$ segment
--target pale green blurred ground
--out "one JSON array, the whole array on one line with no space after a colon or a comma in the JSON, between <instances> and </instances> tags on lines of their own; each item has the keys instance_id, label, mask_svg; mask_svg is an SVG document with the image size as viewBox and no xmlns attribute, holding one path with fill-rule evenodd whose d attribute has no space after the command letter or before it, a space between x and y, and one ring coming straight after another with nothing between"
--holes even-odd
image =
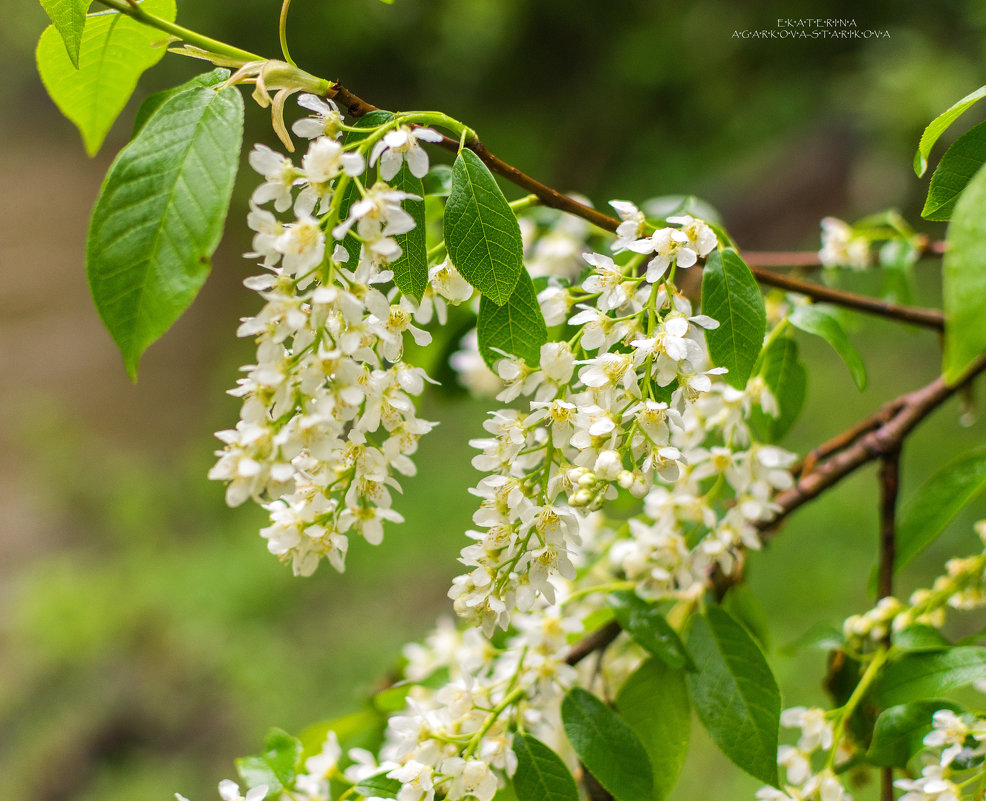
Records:
<instances>
[{"instance_id":1,"label":"pale green blurred ground","mask_svg":"<svg viewBox=\"0 0 986 801\"><path fill-rule=\"evenodd\" d=\"M29 59L45 17L31 2L22 0L1 29L0 268L0 722L0 775L6 797L30 801L122 801L171 798L176 789L195 800L213 798L216 781L232 774L232 758L256 749L269 725L290 729L353 709L392 662L401 643L422 634L449 606L444 597L474 501L464 490L475 479L465 441L479 429L483 405L427 398L422 416L443 422L421 445L420 472L397 505L408 523L391 528L379 549L355 543L344 577L323 568L310 580L295 579L265 551L257 509L226 510L220 487L206 481L215 430L234 423L237 403L223 394L250 353L232 338L237 318L256 307L239 282L249 267L238 256L248 245L240 220L251 178L243 172L239 204L203 296L167 338L148 352L139 386L132 388L89 302L81 266L87 212L106 166L129 126L124 119L97 160L87 163L76 135L46 101ZM896 204L914 220L924 184L910 173L910 156L923 123L986 80L982 45L986 13L979 4L956 2L785 3L764 3L754 10L721 0L637 3L399 0L390 8L374 0L294 1L293 53L303 66L346 84L380 106L445 109L477 128L493 151L562 189L579 189L596 201L692 191L717 204L740 245L753 248L817 247L818 218L830 213L851 217ZM821 700L822 654L782 657L776 650L818 621L835 622L866 605L865 585L875 554L875 479L870 468L792 519L766 553L751 558L751 581L774 618L771 658L790 704ZM861 396L826 345L804 341L805 359L814 364L808 408L789 440L795 450L813 445L889 397L933 378L938 359L934 336L863 320L853 334L871 370L871 387ZM180 5L180 21L258 51L275 52L277 1ZM961 429L955 401L919 430L904 451L903 495L951 456L984 441L984 423ZM743 42L731 38L732 30L773 27L776 18L824 15L891 32L891 39L862 42ZM755 787L708 747L694 751L675 798L751 798ZM978 501L904 583L932 574L949 548L975 548L969 524L986 512ZM141 93L190 76L192 66L173 57L142 80ZM917 302L937 304L936 266L922 266ZM271 139L263 113L253 111L253 138ZM878 291L864 276L856 288Z\"/></svg>"}]
</instances>

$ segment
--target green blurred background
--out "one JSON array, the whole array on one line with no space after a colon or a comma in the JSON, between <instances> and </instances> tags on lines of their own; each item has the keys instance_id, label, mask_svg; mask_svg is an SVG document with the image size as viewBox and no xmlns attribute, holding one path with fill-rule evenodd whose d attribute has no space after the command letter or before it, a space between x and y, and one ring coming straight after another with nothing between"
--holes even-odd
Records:
<instances>
[{"instance_id":1,"label":"green blurred background","mask_svg":"<svg viewBox=\"0 0 986 801\"><path fill-rule=\"evenodd\" d=\"M357 708L406 640L418 637L450 606L444 597L473 504L467 439L479 430L482 403L426 397L422 416L443 422L421 445L420 474L397 505L408 523L391 527L381 548L355 543L347 572L296 580L264 550L259 510L225 508L221 487L206 480L217 430L234 424L238 404L224 394L251 353L233 334L238 317L254 312L256 301L239 283L252 267L238 256L250 246L242 220L252 180L245 171L213 273L198 302L144 359L140 384L132 387L91 305L83 276L83 243L88 213L112 154L124 143L137 102L130 105L97 159L87 161L76 133L48 101L33 70L33 48L47 18L33 0L20 0L0 29L0 176L0 266L0 756L3 795L21 801L112 801L215 797L215 782L233 774L232 757L255 751L269 725L292 729ZM297 62L386 108L439 108L472 125L495 153L550 184L589 196L594 203L692 192L716 205L741 248L817 248L819 217L832 213L849 219L894 205L915 221L927 180L916 180L909 166L917 137L926 121L986 80L986 6L972 2L728 2L597 2L593 0L395 0L295 0L289 31ZM751 581L773 618L771 655L789 705L821 700L822 654L784 656L779 649L817 622L835 622L867 605L866 580L875 558L876 481L870 468L795 516L765 554L751 558ZM812 368L809 403L788 444L801 451L937 372L935 336L858 318L852 333L871 370L871 387L860 395L833 354L817 342L802 342ZM276 54L277 0L179 4L179 22L257 52ZM985 440L983 423L961 428L955 401L919 430L904 452L903 495L951 456ZM691 755L675 798L751 798L756 787L705 744ZM733 31L776 28L777 18L852 18L860 29L888 30L891 37L865 40L743 40ZM986 514L979 502L952 526L924 563L902 577L903 589L934 574L949 549L974 550L970 522ZM201 66L171 55L142 79L137 98L190 77ZM918 266L917 303L939 303L937 265ZM266 114L253 109L247 141L272 141ZM879 279L852 275L843 285L878 293ZM941 225L922 228L940 238Z\"/></svg>"}]
</instances>

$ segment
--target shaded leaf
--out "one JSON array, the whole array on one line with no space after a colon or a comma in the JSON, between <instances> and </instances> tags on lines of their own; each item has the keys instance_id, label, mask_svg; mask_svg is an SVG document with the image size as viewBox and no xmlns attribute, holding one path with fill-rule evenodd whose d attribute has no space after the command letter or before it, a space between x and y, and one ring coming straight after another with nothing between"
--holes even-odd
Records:
<instances>
[{"instance_id":1,"label":"shaded leaf","mask_svg":"<svg viewBox=\"0 0 986 801\"><path fill-rule=\"evenodd\" d=\"M355 787L355 791L364 796L384 798L395 798L403 786L401 780L386 777L387 770L381 772L365 778L359 781Z\"/></svg>"},{"instance_id":2,"label":"shaded leaf","mask_svg":"<svg viewBox=\"0 0 986 801\"><path fill-rule=\"evenodd\" d=\"M503 306L511 296L523 270L523 247L518 223L495 179L476 154L464 148L456 158L452 170L452 187L444 212L444 237L449 256L463 277L497 305Z\"/></svg>"},{"instance_id":3,"label":"shaded leaf","mask_svg":"<svg viewBox=\"0 0 986 801\"><path fill-rule=\"evenodd\" d=\"M527 734L516 733L511 744L517 759L516 771L513 777L513 786L519 801L578 801L578 791L575 781L566 765L554 751L539 740Z\"/></svg>"},{"instance_id":4,"label":"shaded leaf","mask_svg":"<svg viewBox=\"0 0 986 801\"><path fill-rule=\"evenodd\" d=\"M709 734L725 755L744 771L773 786L778 787L777 752L780 711L780 694L774 677L761 651L745 628L719 607L710 606L703 615L693 617L687 639L688 648L700 671L686 675L692 703Z\"/></svg>"},{"instance_id":5,"label":"shaded leaf","mask_svg":"<svg viewBox=\"0 0 986 801\"><path fill-rule=\"evenodd\" d=\"M67 55L74 67L79 68L79 54L86 18L86 13L92 0L40 0L41 4L63 41Z\"/></svg>"},{"instance_id":6,"label":"shaded leaf","mask_svg":"<svg viewBox=\"0 0 986 801\"><path fill-rule=\"evenodd\" d=\"M735 388L742 389L748 380L762 348L766 324L766 317L763 296L750 270L734 249L714 250L707 259L702 279L702 312L719 321L719 327L704 331L710 356L715 366L727 367L726 381Z\"/></svg>"},{"instance_id":7,"label":"shaded leaf","mask_svg":"<svg viewBox=\"0 0 986 801\"><path fill-rule=\"evenodd\" d=\"M962 708L948 701L938 700L924 700L892 707L883 711L877 719L867 757L871 763L881 766L904 768L912 757L924 748L923 739L933 728L932 719L936 711L947 709L957 712Z\"/></svg>"},{"instance_id":8,"label":"shaded leaf","mask_svg":"<svg viewBox=\"0 0 986 801\"><path fill-rule=\"evenodd\" d=\"M343 143L348 146L369 136L372 130L390 121L394 116L391 112L383 110L375 110L361 117L353 123L353 127L367 130L347 131ZM343 190L343 196L340 202L339 213L339 221L345 220L353 203L361 196L359 190L355 182L349 182ZM361 243L352 233L348 233L341 243L349 255L348 263L353 269L357 265L362 247Z\"/></svg>"},{"instance_id":9,"label":"shaded leaf","mask_svg":"<svg viewBox=\"0 0 986 801\"><path fill-rule=\"evenodd\" d=\"M879 706L888 707L939 695L952 689L968 685L978 679L986 677L986 648L970 646L953 648L943 651L905 653L884 668L873 689L874 700Z\"/></svg>"},{"instance_id":10,"label":"shaded leaf","mask_svg":"<svg viewBox=\"0 0 986 801\"><path fill-rule=\"evenodd\" d=\"M676 632L667 621L657 605L643 600L632 592L616 592L609 595L609 602L621 627L640 645L671 668L679 669L686 667L692 671L696 668L684 645Z\"/></svg>"},{"instance_id":11,"label":"shaded leaf","mask_svg":"<svg viewBox=\"0 0 986 801\"><path fill-rule=\"evenodd\" d=\"M807 378L806 370L798 358L798 349L796 343L788 337L777 337L762 351L759 371L777 403L779 414L776 418L766 414L758 408L752 409L750 421L759 438L764 441L775 442L781 439L790 429L799 415L804 403Z\"/></svg>"},{"instance_id":12,"label":"shaded leaf","mask_svg":"<svg viewBox=\"0 0 986 801\"><path fill-rule=\"evenodd\" d=\"M576 753L589 771L607 791L619 801L652 801L653 783L647 753L632 729L609 707L586 690L576 687L569 691L563 699L561 710L562 720L566 734Z\"/></svg>"},{"instance_id":13,"label":"shaded leaf","mask_svg":"<svg viewBox=\"0 0 986 801\"><path fill-rule=\"evenodd\" d=\"M944 131L970 107L986 96L986 86L983 86L963 98L933 120L925 129L920 138L919 145L914 157L914 171L919 177L923 175L928 165L928 156L932 148Z\"/></svg>"},{"instance_id":14,"label":"shaded leaf","mask_svg":"<svg viewBox=\"0 0 986 801\"><path fill-rule=\"evenodd\" d=\"M238 90L196 87L170 97L147 122L137 137L120 152L107 174L91 218L87 246L87 277L99 314L120 349L130 376L134 381L142 352L166 331L192 301L209 273L211 256L220 240L237 169L243 122L243 102Z\"/></svg>"},{"instance_id":15,"label":"shaded leaf","mask_svg":"<svg viewBox=\"0 0 986 801\"><path fill-rule=\"evenodd\" d=\"M163 57L165 52L166 35L116 11L107 11L87 16L81 40L77 69L71 61L58 31L52 26L43 31L36 53L39 72L48 93L61 112L79 128L87 151L91 156L98 151L112 125L134 91L139 76ZM159 17L173 22L176 14L175 0L144 0L142 8Z\"/></svg>"},{"instance_id":16,"label":"shaded leaf","mask_svg":"<svg viewBox=\"0 0 986 801\"><path fill-rule=\"evenodd\" d=\"M687 754L690 736L691 711L683 672L671 668L657 659L648 659L625 682L616 699L616 705L622 717L635 733L647 752L652 770L654 782L653 798L661 801L669 795L676 783Z\"/></svg>"},{"instance_id":17,"label":"shaded leaf","mask_svg":"<svg viewBox=\"0 0 986 801\"><path fill-rule=\"evenodd\" d=\"M898 631L893 632L892 638L893 644L898 650L911 652L932 650L940 650L950 647L951 643L936 629L930 626L921 624L915 624Z\"/></svg>"},{"instance_id":18,"label":"shaded leaf","mask_svg":"<svg viewBox=\"0 0 986 801\"><path fill-rule=\"evenodd\" d=\"M940 221L950 220L958 198L971 179L986 161L986 123L981 123L970 130L956 140L947 150L932 177L924 207L921 213L925 219Z\"/></svg>"},{"instance_id":19,"label":"shaded leaf","mask_svg":"<svg viewBox=\"0 0 986 801\"><path fill-rule=\"evenodd\" d=\"M908 500L902 507L899 516L896 541L895 569L899 570L911 561L938 536L966 504L986 490L986 448L978 448L950 462L925 482Z\"/></svg>"},{"instance_id":20,"label":"shaded leaf","mask_svg":"<svg viewBox=\"0 0 986 801\"><path fill-rule=\"evenodd\" d=\"M865 389L867 382L867 371L858 350L849 339L835 315L824 306L814 305L796 305L787 318L798 329L820 337L828 343L844 361L855 383L860 391Z\"/></svg>"},{"instance_id":21,"label":"shaded leaf","mask_svg":"<svg viewBox=\"0 0 986 801\"><path fill-rule=\"evenodd\" d=\"M276 793L293 783L302 751L302 745L300 740L279 729L271 729L265 741L265 752L259 755L236 759L236 767L241 779L250 787L266 783L271 793Z\"/></svg>"},{"instance_id":22,"label":"shaded leaf","mask_svg":"<svg viewBox=\"0 0 986 801\"><path fill-rule=\"evenodd\" d=\"M539 366L541 346L547 342L547 327L537 299L533 283L527 271L523 269L512 294L506 304L498 305L486 295L481 296L477 327L478 347L485 362L492 368L495 362L504 357L497 350L520 357L532 367Z\"/></svg>"}]
</instances>

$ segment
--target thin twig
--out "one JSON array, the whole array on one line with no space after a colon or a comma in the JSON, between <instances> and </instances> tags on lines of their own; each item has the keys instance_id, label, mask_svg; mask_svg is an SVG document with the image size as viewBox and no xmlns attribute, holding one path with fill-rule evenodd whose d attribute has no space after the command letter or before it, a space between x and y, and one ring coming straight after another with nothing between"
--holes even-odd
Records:
<instances>
[{"instance_id":1,"label":"thin twig","mask_svg":"<svg viewBox=\"0 0 986 801\"><path fill-rule=\"evenodd\" d=\"M896 508L899 489L899 467L901 450L899 446L882 458L879 475L880 489L880 533L878 575L878 598L893 596L893 579L896 548Z\"/></svg>"}]
</instances>

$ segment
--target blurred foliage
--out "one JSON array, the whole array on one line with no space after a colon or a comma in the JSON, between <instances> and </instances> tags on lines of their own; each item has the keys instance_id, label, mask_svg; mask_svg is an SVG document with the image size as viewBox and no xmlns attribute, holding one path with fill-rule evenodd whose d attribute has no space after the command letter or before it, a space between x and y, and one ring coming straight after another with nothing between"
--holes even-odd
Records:
<instances>
[{"instance_id":1,"label":"blurred foliage","mask_svg":"<svg viewBox=\"0 0 986 801\"><path fill-rule=\"evenodd\" d=\"M60 534L59 550L37 555L5 589L0 656L0 768L6 795L26 801L116 801L170 797L175 789L193 798L212 798L217 779L231 775L231 757L253 752L270 724L290 729L355 708L396 655L400 643L421 634L447 605L444 594L472 507L466 440L479 428L479 404L427 408L422 416L444 422L422 442L421 475L395 505L408 518L375 550L355 542L347 573L297 580L267 555L252 511L225 509L219 487L207 482L203 443L187 446L197 455L164 465L155 455L113 451L66 417L21 422L27 470ZM495 153L547 182L584 193L600 206L611 196L637 200L668 193L699 193L721 209L727 227L745 247L816 246L818 217L830 213L851 217L895 204L915 219L924 186L909 170L920 128L932 117L986 80L986 6L972 2L889 0L826 2L825 17L854 19L859 27L890 30L890 39L761 41L732 38L733 30L773 28L778 18L819 17L818 2L779 0L747 6L722 0L599 3L594 0L396 0L295 0L288 26L293 55L301 66L344 85L382 108L440 108L472 125ZM770 609L788 610L771 635L776 649L818 622L835 622L866 605L865 586L875 550L874 480L866 473L797 515L765 553L751 558L751 582ZM937 370L937 347L931 336L868 322L853 333L873 374L870 388L860 395L826 345L804 339L805 361L824 366L810 377L809 405L790 439L792 448L810 447L891 395L930 379ZM33 69L33 47L46 18L29 0L0 27L1 131L8 137L25 118L55 144L82 148L43 95ZM240 0L234 3L180 3L179 22L255 51L277 55L277 0ZM958 429L955 401L918 433L905 454L904 493L983 432ZM676 798L709 797L710 776L723 774L716 797L752 797L752 788L709 748L693 751ZM803 676L822 676L824 656L816 652L785 660L773 654L780 678L803 704ZM933 576L947 548L974 548L969 523L984 514L980 504L954 523L925 563ZM169 57L140 83L144 93L185 80L202 65ZM916 295L925 306L936 302L934 268L926 266ZM272 141L266 114L254 112L249 137ZM854 289L878 292L868 276L852 276ZM129 127L123 120L107 147L120 146ZM225 405L214 427L232 423Z\"/></svg>"}]
</instances>

